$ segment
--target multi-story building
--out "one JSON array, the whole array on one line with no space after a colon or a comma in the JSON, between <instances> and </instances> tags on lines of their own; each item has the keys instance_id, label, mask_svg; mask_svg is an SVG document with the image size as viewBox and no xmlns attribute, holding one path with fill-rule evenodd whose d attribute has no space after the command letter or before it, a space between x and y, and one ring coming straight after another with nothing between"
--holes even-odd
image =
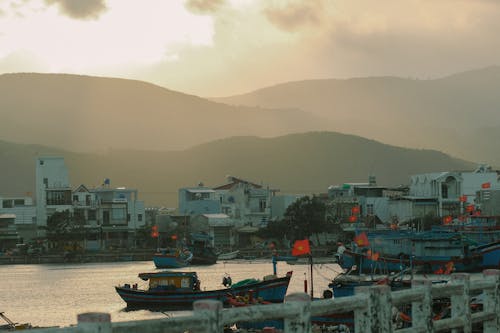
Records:
<instances>
[{"instance_id":1,"label":"multi-story building","mask_svg":"<svg viewBox=\"0 0 500 333\"><path fill-rule=\"evenodd\" d=\"M14 237L13 235L15 232L15 237L19 243L27 242L36 237L37 235L36 212L36 207L33 203L33 199L27 195L23 197L0 197L0 215L9 221L10 229L9 228L10 238ZM0 230L0 239L6 236Z\"/></svg>"},{"instance_id":2,"label":"multi-story building","mask_svg":"<svg viewBox=\"0 0 500 333\"><path fill-rule=\"evenodd\" d=\"M266 227L271 217L271 201L277 190L231 176L228 176L228 183L224 185L214 188L216 196L219 200L221 208L221 213L228 215L235 223L236 227L247 226L255 228Z\"/></svg>"},{"instance_id":3,"label":"multi-story building","mask_svg":"<svg viewBox=\"0 0 500 333\"><path fill-rule=\"evenodd\" d=\"M445 215L457 216L464 213L464 208L467 204L474 203L478 191L485 187L496 187L499 183L499 176L497 172L492 170L490 166L480 165L476 170L472 171L445 172L420 174L411 176L410 181L410 188L409 195L413 197L432 199L436 201L438 216L447 216Z\"/></svg>"},{"instance_id":4,"label":"multi-story building","mask_svg":"<svg viewBox=\"0 0 500 333\"><path fill-rule=\"evenodd\" d=\"M36 177L35 181L36 199L36 207L37 215L36 222L38 227L45 227L47 224L47 220L54 212L73 211L72 200L72 190L70 184L68 173L63 157L39 157L36 161Z\"/></svg>"},{"instance_id":5,"label":"multi-story building","mask_svg":"<svg viewBox=\"0 0 500 333\"><path fill-rule=\"evenodd\" d=\"M195 187L188 187L179 189L178 195L179 201L179 209L178 213L181 215L188 215L213 214L220 213L221 206L220 202L216 196L215 190L207 187L201 183Z\"/></svg>"},{"instance_id":6,"label":"multi-story building","mask_svg":"<svg viewBox=\"0 0 500 333\"><path fill-rule=\"evenodd\" d=\"M96 225L100 228L104 247L136 248L137 229L146 225L144 201L138 200L138 191L135 189L131 189L123 187L111 188L109 180L106 180L102 187L89 190L89 192L95 196L96 208ZM93 197L91 195L90 203Z\"/></svg>"}]
</instances>

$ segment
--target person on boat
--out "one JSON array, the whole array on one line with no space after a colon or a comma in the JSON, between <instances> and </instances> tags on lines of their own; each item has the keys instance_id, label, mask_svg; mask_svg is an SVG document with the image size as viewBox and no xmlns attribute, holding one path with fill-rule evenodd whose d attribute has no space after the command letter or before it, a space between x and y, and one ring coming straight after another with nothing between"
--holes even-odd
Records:
<instances>
[{"instance_id":1,"label":"person on boat","mask_svg":"<svg viewBox=\"0 0 500 333\"><path fill-rule=\"evenodd\" d=\"M342 242L338 242L337 245L337 251L335 255L335 256L337 259L338 264L342 264L343 253L345 252L346 248Z\"/></svg>"}]
</instances>

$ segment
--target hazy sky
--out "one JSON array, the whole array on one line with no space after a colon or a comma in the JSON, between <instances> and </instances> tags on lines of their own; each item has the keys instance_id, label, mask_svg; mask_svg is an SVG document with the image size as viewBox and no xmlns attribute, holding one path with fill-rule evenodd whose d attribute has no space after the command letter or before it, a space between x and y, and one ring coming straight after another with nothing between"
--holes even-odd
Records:
<instances>
[{"instance_id":1,"label":"hazy sky","mask_svg":"<svg viewBox=\"0 0 500 333\"><path fill-rule=\"evenodd\" d=\"M284 81L318 78L388 75L425 78L436 77L460 71L500 64L500 1L494 0L185 0L0 0L0 73L15 72L58 72L130 78L148 81L174 90L205 96L222 96L245 92Z\"/></svg>"}]
</instances>

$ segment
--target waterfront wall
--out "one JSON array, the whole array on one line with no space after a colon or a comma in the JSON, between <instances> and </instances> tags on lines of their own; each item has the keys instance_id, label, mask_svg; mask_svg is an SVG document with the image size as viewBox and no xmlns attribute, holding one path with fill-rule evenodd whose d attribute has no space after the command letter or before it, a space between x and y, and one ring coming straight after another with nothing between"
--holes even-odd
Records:
<instances>
[{"instance_id":1,"label":"waterfront wall","mask_svg":"<svg viewBox=\"0 0 500 333\"><path fill-rule=\"evenodd\" d=\"M394 332L402 333L433 332L472 332L473 325L480 325L484 333L496 333L500 331L500 270L485 270L482 279L476 280L471 284L470 275L465 273L453 274L449 283L434 285L429 281L415 281L409 290L391 291L389 286L385 285L358 288L354 296L335 299L325 299L311 302L309 296L303 293L289 294L283 304L261 305L224 309L220 302L212 300L195 301L193 316L167 318L161 319L112 323L109 313L89 313L78 315L78 325L74 327L43 329L37 330L36 333L89 332L112 333L139 332L148 333L181 333L185 332L222 333L225 326L238 322L259 321L284 318L284 333L308 333L312 332L311 317L321 315L354 312L355 332L371 333ZM398 329L393 323L393 307L411 304L411 327ZM450 298L451 302L451 314L449 318L433 318L432 307L434 299ZM482 309L471 313L470 296L482 294Z\"/></svg>"}]
</instances>

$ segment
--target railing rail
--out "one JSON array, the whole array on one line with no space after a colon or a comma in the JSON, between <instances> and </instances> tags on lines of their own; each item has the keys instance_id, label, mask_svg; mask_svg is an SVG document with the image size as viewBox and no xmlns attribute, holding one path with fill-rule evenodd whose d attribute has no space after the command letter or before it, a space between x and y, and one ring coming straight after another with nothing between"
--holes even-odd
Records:
<instances>
[{"instance_id":1,"label":"railing rail","mask_svg":"<svg viewBox=\"0 0 500 333\"><path fill-rule=\"evenodd\" d=\"M299 293L288 295L283 304L261 305L224 309L221 302L212 300L198 301L194 303L192 316L124 322L111 323L110 315L105 313L87 313L78 315L78 325L74 327L42 329L36 330L37 333L71 333L75 332L126 333L130 332L155 333L176 333L191 332L222 333L225 326L240 322L255 322L274 319L284 319L284 333L311 333L311 317L328 314L354 312L355 331L366 333L384 332L393 333L440 332L445 331L471 333L473 324L481 324L483 332L488 333L500 332L500 270L485 270L481 279L471 285L470 274L452 274L450 282L442 285L434 285L429 281L413 281L411 290L391 291L389 286L358 287L354 296L319 300L312 302L307 294ZM395 307L411 303L411 327L398 329L393 321ZM445 319L433 318L432 308L433 300L440 298L450 298L451 316ZM482 310L471 314L470 297L480 294L482 298Z\"/></svg>"}]
</instances>

